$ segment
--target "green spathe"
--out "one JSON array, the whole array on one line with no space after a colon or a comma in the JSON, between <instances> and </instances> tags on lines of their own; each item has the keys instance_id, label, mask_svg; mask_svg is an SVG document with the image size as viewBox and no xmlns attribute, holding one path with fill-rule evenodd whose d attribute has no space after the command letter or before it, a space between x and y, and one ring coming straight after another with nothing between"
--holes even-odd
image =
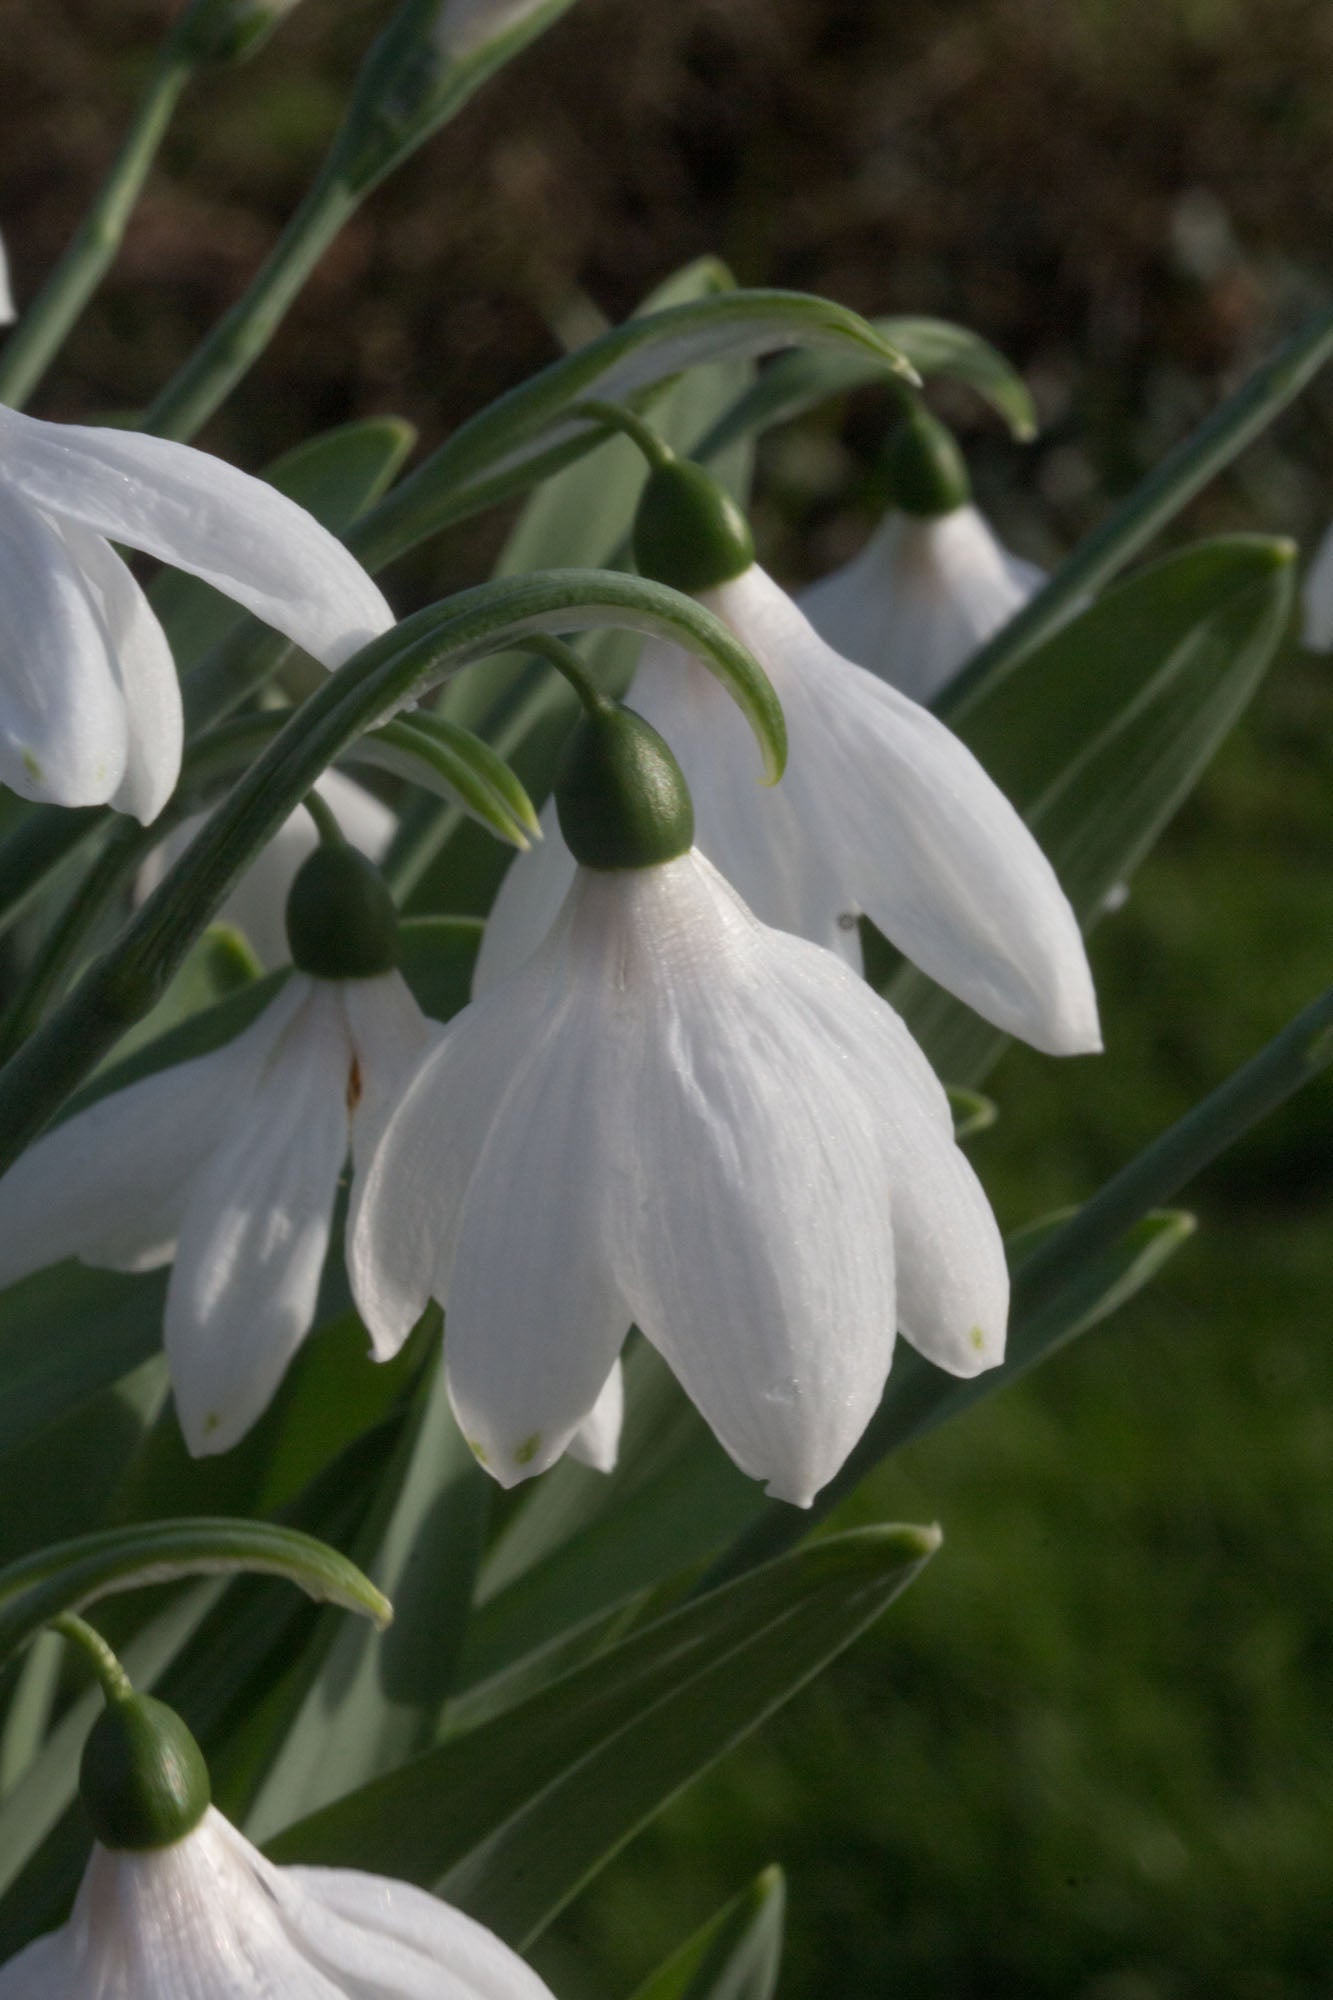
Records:
<instances>
[{"instance_id":1,"label":"green spathe","mask_svg":"<svg viewBox=\"0 0 1333 2000\"><path fill-rule=\"evenodd\" d=\"M356 849L341 841L323 843L302 866L293 883L286 907L286 926L293 962L300 971L328 981L380 977L396 968L399 961L398 919L392 897L378 869Z\"/></svg>"},{"instance_id":2,"label":"green spathe","mask_svg":"<svg viewBox=\"0 0 1333 2000\"><path fill-rule=\"evenodd\" d=\"M922 405L918 404L891 433L885 449L885 469L891 503L908 514L929 518L948 514L967 504L972 493L965 461L952 432Z\"/></svg>"},{"instance_id":3,"label":"green spathe","mask_svg":"<svg viewBox=\"0 0 1333 2000\"><path fill-rule=\"evenodd\" d=\"M567 748L554 789L561 832L577 863L601 871L659 866L687 852L693 843L694 815L689 791L678 763L664 739L641 716L617 704L609 703L585 716Z\"/></svg>"},{"instance_id":4,"label":"green spathe","mask_svg":"<svg viewBox=\"0 0 1333 2000\"><path fill-rule=\"evenodd\" d=\"M201 1750L184 1721L170 1708L153 1698L134 1694L110 1701L87 1738L80 1767L80 1793L97 1839L107 1849L138 1851L158 1849L175 1844L195 1829L211 1802L210 1778Z\"/></svg>"},{"instance_id":5,"label":"green spathe","mask_svg":"<svg viewBox=\"0 0 1333 2000\"><path fill-rule=\"evenodd\" d=\"M731 496L713 475L692 462L678 460L653 467L642 493L633 525L633 551L640 575L692 595L711 589L743 573L754 563L755 551L749 524Z\"/></svg>"}]
</instances>

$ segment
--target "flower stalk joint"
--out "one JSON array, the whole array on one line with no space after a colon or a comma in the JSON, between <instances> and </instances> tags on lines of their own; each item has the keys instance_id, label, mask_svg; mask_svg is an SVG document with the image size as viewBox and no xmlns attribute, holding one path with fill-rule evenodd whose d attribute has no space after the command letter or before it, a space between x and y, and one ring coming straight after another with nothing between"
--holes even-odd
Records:
<instances>
[{"instance_id":1,"label":"flower stalk joint","mask_svg":"<svg viewBox=\"0 0 1333 2000\"><path fill-rule=\"evenodd\" d=\"M395 970L400 959L397 912L385 881L374 864L347 842L323 842L302 865L293 882L286 905L286 928L292 960L299 970L319 979L340 981L376 978Z\"/></svg>"},{"instance_id":2,"label":"flower stalk joint","mask_svg":"<svg viewBox=\"0 0 1333 2000\"><path fill-rule=\"evenodd\" d=\"M567 749L554 788L561 833L578 864L602 871L650 868L671 861L688 851L694 839L694 814L690 794L677 760L662 736L637 714L617 704L604 709L584 716Z\"/></svg>"}]
</instances>

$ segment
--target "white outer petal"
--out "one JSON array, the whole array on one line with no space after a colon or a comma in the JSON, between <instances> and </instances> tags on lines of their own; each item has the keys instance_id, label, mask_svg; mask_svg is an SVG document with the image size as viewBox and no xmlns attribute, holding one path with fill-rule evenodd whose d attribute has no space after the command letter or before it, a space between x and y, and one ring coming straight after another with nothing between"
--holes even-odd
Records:
<instances>
[{"instance_id":1,"label":"white outer petal","mask_svg":"<svg viewBox=\"0 0 1333 2000\"><path fill-rule=\"evenodd\" d=\"M147 825L156 819L177 786L184 738L183 706L175 661L165 634L146 596L125 564L103 538L69 521L57 525L95 595L104 619L125 704L127 731L127 755L124 777L109 803Z\"/></svg>"},{"instance_id":2,"label":"white outer petal","mask_svg":"<svg viewBox=\"0 0 1333 2000\"><path fill-rule=\"evenodd\" d=\"M355 558L305 510L268 484L190 446L129 431L51 423L0 407L0 461L7 479L41 508L201 577L332 668L394 622L386 600Z\"/></svg>"},{"instance_id":3,"label":"white outer petal","mask_svg":"<svg viewBox=\"0 0 1333 2000\"><path fill-rule=\"evenodd\" d=\"M127 758L127 717L108 632L95 595L55 527L0 478L0 722L0 780L25 798L68 806L104 804L121 784Z\"/></svg>"},{"instance_id":4,"label":"white outer petal","mask_svg":"<svg viewBox=\"0 0 1333 2000\"><path fill-rule=\"evenodd\" d=\"M529 1063L540 1058L553 1023L549 984L541 965L529 965L484 1000L466 1007L446 1029L434 1029L424 1059L400 1083L396 1104L371 1148L359 1148L347 1228L347 1264L354 1296L380 1359L396 1353L431 1298L443 1298L451 1266L460 1210L473 1170L499 1108Z\"/></svg>"},{"instance_id":5,"label":"white outer petal","mask_svg":"<svg viewBox=\"0 0 1333 2000\"><path fill-rule=\"evenodd\" d=\"M821 637L839 654L876 674L919 702L930 702L956 675L973 653L1011 618L1045 581L1044 571L1005 550L978 509L967 504L944 516L921 520L896 512L888 516L855 559L807 588L795 601Z\"/></svg>"},{"instance_id":6,"label":"white outer petal","mask_svg":"<svg viewBox=\"0 0 1333 2000\"><path fill-rule=\"evenodd\" d=\"M225 1138L191 1183L166 1302L165 1345L179 1419L190 1451L198 1456L228 1449L263 1412L311 1324L331 1228L333 1206L349 1138L348 1084L352 1052L338 986L294 976L289 983L301 997L247 1096L234 1102Z\"/></svg>"},{"instance_id":7,"label":"white outer petal","mask_svg":"<svg viewBox=\"0 0 1333 2000\"><path fill-rule=\"evenodd\" d=\"M236 1040L207 1055L157 1073L101 1099L37 1140L0 1181L0 1286L72 1255L92 1265L129 1270L146 1270L170 1258L193 1181L222 1138L237 1102L244 1099L298 1001L290 983Z\"/></svg>"},{"instance_id":8,"label":"white outer petal","mask_svg":"<svg viewBox=\"0 0 1333 2000\"><path fill-rule=\"evenodd\" d=\"M339 988L349 1039L357 1066L357 1100L351 1111L352 1152L355 1163L367 1157L409 1080L430 1050L438 1025L424 1015L402 975L393 971L381 976L343 982Z\"/></svg>"},{"instance_id":9,"label":"white outer petal","mask_svg":"<svg viewBox=\"0 0 1333 2000\"><path fill-rule=\"evenodd\" d=\"M619 1006L626 1023L639 1022L626 1087L614 1102L625 1148L636 1156L618 1241L635 1318L737 1462L776 1495L804 1506L839 1468L879 1402L894 1340L894 1269L889 1185L859 1080L841 1050L829 1050L784 989L780 968L789 940L763 929L705 859L694 851L665 867L601 879L590 889L622 936ZM831 955L812 953L836 980L854 985L854 976Z\"/></svg>"},{"instance_id":10,"label":"white outer petal","mask_svg":"<svg viewBox=\"0 0 1333 2000\"><path fill-rule=\"evenodd\" d=\"M553 2000L548 1987L524 1962L484 1926L437 1898L409 1884L361 1872L307 1867L274 1868L255 1858L273 1892L289 1935L334 1978L339 1993L374 1995L374 2000Z\"/></svg>"},{"instance_id":11,"label":"white outer petal","mask_svg":"<svg viewBox=\"0 0 1333 2000\"><path fill-rule=\"evenodd\" d=\"M555 1461L593 1410L632 1319L612 1265L616 1241L625 1225L617 1213L632 1158L618 1120L635 1061L615 1013L615 989L604 955L618 940L587 917L598 886L581 870L554 940L511 985L544 976L552 1020L536 1055L524 1062L497 1108L459 1210L455 1255L442 1292L446 1309L446 1365L450 1397L461 1428L482 1462L506 1487L536 1474ZM509 989L503 987L474 1008L497 1008Z\"/></svg>"},{"instance_id":12,"label":"white outer petal","mask_svg":"<svg viewBox=\"0 0 1333 2000\"><path fill-rule=\"evenodd\" d=\"M567 1448L567 1455L597 1471L608 1473L614 1470L618 1460L624 1413L624 1379L622 1363L617 1360L588 1416L574 1433Z\"/></svg>"},{"instance_id":13,"label":"white outer petal","mask_svg":"<svg viewBox=\"0 0 1333 2000\"><path fill-rule=\"evenodd\" d=\"M535 952L551 930L575 879L576 865L560 833L554 799L550 799L539 814L542 838L527 851L514 857L506 871L485 926L473 976L473 997L486 993L519 969Z\"/></svg>"},{"instance_id":14,"label":"white outer petal","mask_svg":"<svg viewBox=\"0 0 1333 2000\"><path fill-rule=\"evenodd\" d=\"M1305 575L1302 594L1302 635L1304 644L1310 649L1322 652L1333 650L1333 525L1329 526L1321 540Z\"/></svg>"},{"instance_id":15,"label":"white outer petal","mask_svg":"<svg viewBox=\"0 0 1333 2000\"><path fill-rule=\"evenodd\" d=\"M706 599L773 674L787 706L794 752L786 779L808 836L836 847L854 900L920 968L996 1025L1051 1053L1090 1052L1101 1047L1093 987L1078 924L1049 863L1025 825L965 746L928 711L828 648L783 591L756 566Z\"/></svg>"}]
</instances>

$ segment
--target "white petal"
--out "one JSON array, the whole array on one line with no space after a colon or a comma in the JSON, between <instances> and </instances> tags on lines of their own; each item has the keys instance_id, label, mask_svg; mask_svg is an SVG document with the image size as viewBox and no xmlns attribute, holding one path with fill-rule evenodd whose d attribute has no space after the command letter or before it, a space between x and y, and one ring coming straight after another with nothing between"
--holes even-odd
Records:
<instances>
[{"instance_id":1,"label":"white petal","mask_svg":"<svg viewBox=\"0 0 1333 2000\"><path fill-rule=\"evenodd\" d=\"M127 761L127 720L108 635L97 601L55 528L0 480L0 604L4 634L0 656L0 780L25 798L69 806L104 804L119 787Z\"/></svg>"},{"instance_id":2,"label":"white petal","mask_svg":"<svg viewBox=\"0 0 1333 2000\"><path fill-rule=\"evenodd\" d=\"M1322 538L1305 576L1303 588L1303 641L1307 647L1322 652L1333 650L1333 524Z\"/></svg>"},{"instance_id":3,"label":"white petal","mask_svg":"<svg viewBox=\"0 0 1333 2000\"><path fill-rule=\"evenodd\" d=\"M441 1297L452 1259L459 1214L468 1183L494 1118L528 1063L540 1056L551 1027L548 984L541 967L529 966L480 1005L469 1006L445 1029L433 1029L426 1056L401 1084L398 1102L372 1147L359 1146L347 1231L347 1261L354 1297L381 1360L395 1354L432 1297Z\"/></svg>"},{"instance_id":4,"label":"white petal","mask_svg":"<svg viewBox=\"0 0 1333 2000\"><path fill-rule=\"evenodd\" d=\"M616 1112L637 1152L638 1227L627 1247L627 1287L637 1323L671 1366L730 1454L774 1494L804 1506L842 1464L879 1401L894 1337L894 1264L887 1175L859 1083L841 1051L829 1051L787 994L780 975L784 939L764 931L704 859L693 853L663 868L602 880L597 891L620 904L617 920L627 931L623 1006L644 1018L638 1060ZM825 954L830 977L854 984L846 968Z\"/></svg>"},{"instance_id":5,"label":"white petal","mask_svg":"<svg viewBox=\"0 0 1333 2000\"><path fill-rule=\"evenodd\" d=\"M567 1455L600 1472L609 1473L614 1470L618 1459L624 1412L624 1381L622 1363L617 1359L592 1410L573 1435L567 1448Z\"/></svg>"},{"instance_id":6,"label":"white petal","mask_svg":"<svg viewBox=\"0 0 1333 2000\"><path fill-rule=\"evenodd\" d=\"M553 798L545 804L540 815L542 839L526 852L515 857L506 872L486 923L473 975L472 990L474 997L487 992L520 968L547 937L573 883L577 867L561 836Z\"/></svg>"},{"instance_id":7,"label":"white petal","mask_svg":"<svg viewBox=\"0 0 1333 2000\"><path fill-rule=\"evenodd\" d=\"M129 1270L149 1269L171 1257L192 1180L221 1140L235 1103L245 1096L289 1015L296 997L288 986L237 1040L203 1057L157 1073L101 1099L36 1141L0 1181L0 1285L74 1255L89 1264Z\"/></svg>"},{"instance_id":8,"label":"white petal","mask_svg":"<svg viewBox=\"0 0 1333 2000\"><path fill-rule=\"evenodd\" d=\"M167 638L142 589L105 539L71 522L60 524L61 534L97 598L107 630L125 704L128 742L125 775L109 803L149 825L156 818L174 791L179 776L184 732L183 706L175 663Z\"/></svg>"},{"instance_id":9,"label":"white petal","mask_svg":"<svg viewBox=\"0 0 1333 2000\"><path fill-rule=\"evenodd\" d=\"M355 558L302 508L272 487L210 455L175 442L128 431L51 423L0 408L0 460L6 477L37 505L115 541L142 550L209 582L332 668L394 622L386 600Z\"/></svg>"},{"instance_id":10,"label":"white petal","mask_svg":"<svg viewBox=\"0 0 1333 2000\"><path fill-rule=\"evenodd\" d=\"M559 986L557 956L543 952L539 960L550 975L549 1008L554 1018L538 1059L529 1059L499 1106L466 1191L458 1221L457 1247L446 1288L446 1363L451 1400L461 1428L483 1464L506 1486L540 1472L561 1455L596 1403L632 1319L611 1264L627 1159L612 1152L626 1082L623 1047L602 1014L605 989L595 975ZM495 1006L505 989L478 1006Z\"/></svg>"},{"instance_id":11,"label":"white petal","mask_svg":"<svg viewBox=\"0 0 1333 2000\"><path fill-rule=\"evenodd\" d=\"M356 1066L352 1091L352 1142L354 1162L367 1157L410 1077L424 1059L433 1042L437 1025L424 1016L404 978L396 970L380 977L346 981L339 989Z\"/></svg>"},{"instance_id":12,"label":"white petal","mask_svg":"<svg viewBox=\"0 0 1333 2000\"><path fill-rule=\"evenodd\" d=\"M802 592L797 603L821 637L836 651L923 703L933 700L982 644L1001 628L1045 581L1044 571L1005 551L976 507L968 505L934 519L917 519L896 512L889 515L855 559Z\"/></svg>"},{"instance_id":13,"label":"white petal","mask_svg":"<svg viewBox=\"0 0 1333 2000\"><path fill-rule=\"evenodd\" d=\"M374 2000L551 2000L549 1989L514 1952L477 1921L412 1885L356 1871L298 1867L274 1869L256 1856L291 1938L334 1978L339 1993L374 1996Z\"/></svg>"},{"instance_id":14,"label":"white petal","mask_svg":"<svg viewBox=\"0 0 1333 2000\"><path fill-rule=\"evenodd\" d=\"M920 968L996 1025L1051 1053L1087 1052L1101 1047L1091 976L1076 919L1049 864L1027 828L964 745L929 712L826 647L783 591L756 567L710 595L710 602L766 665L778 663L794 742L788 784L809 836L837 847L854 900Z\"/></svg>"},{"instance_id":15,"label":"white petal","mask_svg":"<svg viewBox=\"0 0 1333 2000\"><path fill-rule=\"evenodd\" d=\"M167 1298L165 1344L181 1428L193 1454L225 1451L265 1410L297 1346L311 1327L330 1232L334 1199L349 1142L348 1086L352 1054L337 986L295 977L289 983L304 995L247 1096L234 1104L226 1136L191 1185Z\"/></svg>"}]
</instances>

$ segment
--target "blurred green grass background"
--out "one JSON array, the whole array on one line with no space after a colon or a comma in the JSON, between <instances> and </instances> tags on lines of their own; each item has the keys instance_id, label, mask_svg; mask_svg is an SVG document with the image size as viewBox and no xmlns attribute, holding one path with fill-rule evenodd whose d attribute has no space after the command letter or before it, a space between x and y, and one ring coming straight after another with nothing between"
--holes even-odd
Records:
<instances>
[{"instance_id":1,"label":"blurred green grass background","mask_svg":"<svg viewBox=\"0 0 1333 2000\"><path fill-rule=\"evenodd\" d=\"M917 2000L1289 2000L1328 1993L1333 1952L1333 1347L1329 1335L1332 1092L1312 1088L1188 1192L1201 1228L1148 1295L1033 1379L900 1457L856 1503L852 1516L941 1519L946 1549L885 1623L723 1770L688 1795L567 1913L540 1956L562 2000L619 1994L758 1867L779 1858L793 1878L785 2000L906 1994ZM1333 9L1321 0L858 0L584 0L376 200L331 255L269 357L204 438L250 466L312 429L373 409L411 416L428 441L557 350L554 332L592 307L614 319L688 256L718 250L745 282L804 285L865 310L945 313L973 324L1024 366L1043 410L1042 441L1020 454L964 396L940 404L963 427L983 499L1017 547L1047 561L1069 546L1312 303L1326 297L1333 249ZM1277 1030L1331 976L1333 708L1330 668L1292 646L1206 781L1094 942L1108 1053L1064 1066L1015 1050L992 1081L1002 1118L973 1151L1006 1225L1082 1196ZM305 182L385 0L306 1L259 63L193 93L115 272L39 403L47 414L79 417L144 400L245 281ZM20 291L30 291L79 217L171 8L157 0L10 0L0 210ZM869 394L773 437L763 453L758 518L765 560L794 582L850 554L872 520L882 403ZM1180 533L1249 526L1312 540L1333 512L1333 384L1323 383L1192 510ZM498 519L455 535L399 581L399 603L476 578L504 533Z\"/></svg>"}]
</instances>

